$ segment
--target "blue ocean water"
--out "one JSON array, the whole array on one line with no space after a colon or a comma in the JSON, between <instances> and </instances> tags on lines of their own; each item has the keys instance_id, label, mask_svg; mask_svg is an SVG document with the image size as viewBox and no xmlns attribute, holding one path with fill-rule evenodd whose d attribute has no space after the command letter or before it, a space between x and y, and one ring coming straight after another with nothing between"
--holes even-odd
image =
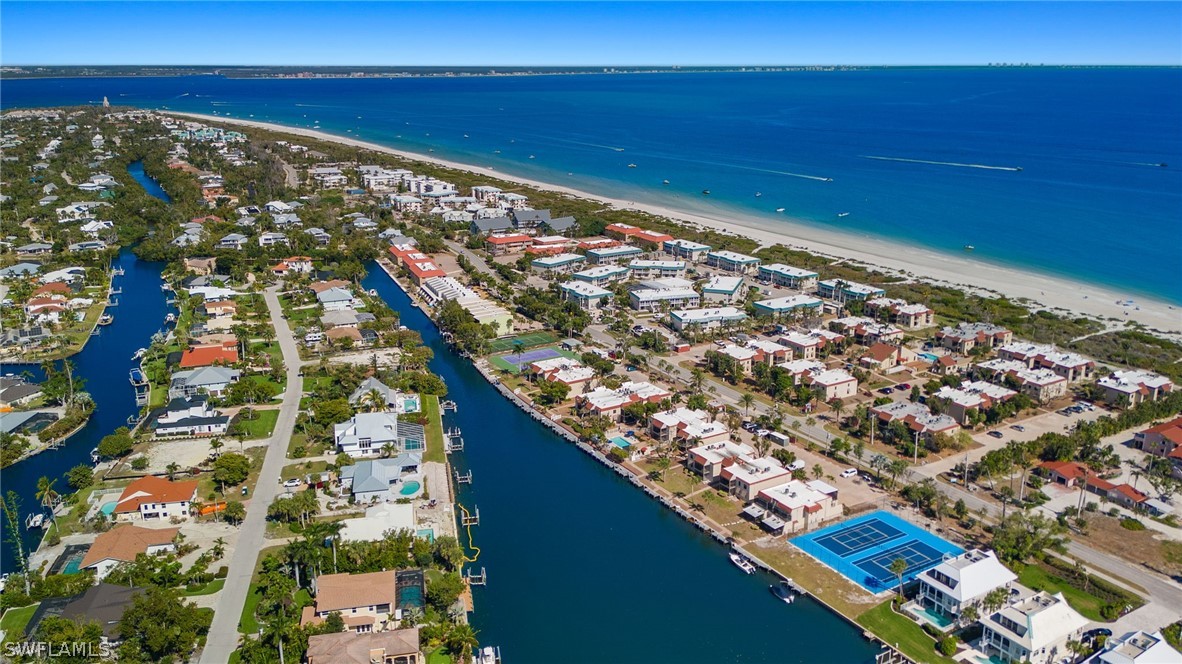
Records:
<instances>
[{"instance_id":1,"label":"blue ocean water","mask_svg":"<svg viewBox=\"0 0 1182 664\"><path fill-rule=\"evenodd\" d=\"M1182 94L1182 68L1018 69L934 69L814 72L370 79L271 80L207 77L10 80L0 82L3 107L96 103L106 94L112 103L246 117L322 130L448 158L617 197L698 211L741 212L774 221L787 217L833 229L903 241L958 254L970 243L977 258L1113 286L1182 303Z\"/></svg>"}]
</instances>

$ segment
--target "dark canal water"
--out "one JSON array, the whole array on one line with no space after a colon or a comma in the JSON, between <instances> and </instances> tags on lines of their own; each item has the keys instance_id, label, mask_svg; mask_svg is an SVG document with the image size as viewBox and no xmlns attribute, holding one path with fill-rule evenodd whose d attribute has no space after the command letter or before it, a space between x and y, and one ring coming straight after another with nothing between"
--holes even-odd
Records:
<instances>
[{"instance_id":1,"label":"dark canal water","mask_svg":"<svg viewBox=\"0 0 1182 664\"><path fill-rule=\"evenodd\" d=\"M849 663L872 661L876 648L860 636L861 632L810 599L784 606L767 591L772 578L761 575L745 576L728 561L725 549L509 403L465 360L451 353L426 315L374 264L363 283L401 314L403 324L418 331L436 354L429 367L444 378L460 411L445 416L445 427L461 427L466 449L451 460L462 470L473 470L474 484L460 488L460 500L467 508L479 507L482 524L472 530L481 553L475 567L487 567L489 586L475 588L474 625L483 644L500 645L507 662L758 662Z\"/></svg>"},{"instance_id":2,"label":"dark canal water","mask_svg":"<svg viewBox=\"0 0 1182 664\"><path fill-rule=\"evenodd\" d=\"M89 340L82 352L70 358L75 364L75 374L87 379L84 388L96 401L96 409L88 424L57 450L43 452L5 469L0 474L0 490L17 492L22 502L22 523L25 515L40 509L35 498L37 481L43 476L58 479L55 489L64 493L70 491L64 475L71 468L79 464L90 464L90 453L102 437L127 423L128 418L138 412L127 373L135 364L131 359L136 350L149 344L152 335L163 328L165 316L172 310L160 288L163 263L139 261L128 249L123 249L112 265L125 271L124 275L115 277L115 288L123 291L115 297L119 305L108 309L115 321ZM0 571L9 572L17 570L16 549L9 541L6 523L0 523L3 545L0 551ZM144 174L141 163L135 161L128 170L148 192L166 201L170 200L156 182ZM3 373L19 373L28 369L38 381L44 378L39 366L5 364ZM25 531L21 534L26 554L36 547L43 531Z\"/></svg>"}]
</instances>

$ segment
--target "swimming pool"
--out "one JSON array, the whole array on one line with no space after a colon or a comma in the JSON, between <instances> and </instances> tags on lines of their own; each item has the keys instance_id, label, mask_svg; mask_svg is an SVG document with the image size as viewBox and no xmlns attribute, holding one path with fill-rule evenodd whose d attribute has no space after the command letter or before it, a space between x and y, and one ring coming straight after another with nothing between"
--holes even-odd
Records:
<instances>
[{"instance_id":1,"label":"swimming pool","mask_svg":"<svg viewBox=\"0 0 1182 664\"><path fill-rule=\"evenodd\" d=\"M926 359L931 362L935 362L939 360L939 356L931 353L918 353L917 355Z\"/></svg>"},{"instance_id":2,"label":"swimming pool","mask_svg":"<svg viewBox=\"0 0 1182 664\"><path fill-rule=\"evenodd\" d=\"M621 449L627 449L631 447L631 443L626 439L619 436L615 436L610 439L610 442L617 447Z\"/></svg>"},{"instance_id":3,"label":"swimming pool","mask_svg":"<svg viewBox=\"0 0 1182 664\"><path fill-rule=\"evenodd\" d=\"M952 619L927 607L919 605L907 607L909 611L918 617L931 623L940 629L944 629L953 623Z\"/></svg>"},{"instance_id":4,"label":"swimming pool","mask_svg":"<svg viewBox=\"0 0 1182 664\"><path fill-rule=\"evenodd\" d=\"M103 514L107 516L111 516L114 512L117 505L117 501L109 501L101 506L100 510Z\"/></svg>"},{"instance_id":5,"label":"swimming pool","mask_svg":"<svg viewBox=\"0 0 1182 664\"><path fill-rule=\"evenodd\" d=\"M417 481L412 480L405 482L400 490L400 494L404 496L410 496L418 493L421 487L421 483Z\"/></svg>"},{"instance_id":6,"label":"swimming pool","mask_svg":"<svg viewBox=\"0 0 1182 664\"><path fill-rule=\"evenodd\" d=\"M82 551L70 558L63 567L61 574L71 575L77 574L81 567L81 563L85 555Z\"/></svg>"}]
</instances>

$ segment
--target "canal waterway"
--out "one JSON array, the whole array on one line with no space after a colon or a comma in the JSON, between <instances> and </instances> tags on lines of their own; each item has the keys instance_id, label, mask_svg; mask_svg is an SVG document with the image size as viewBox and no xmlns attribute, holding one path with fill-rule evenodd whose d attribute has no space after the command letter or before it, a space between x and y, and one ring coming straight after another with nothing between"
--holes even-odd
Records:
<instances>
[{"instance_id":1,"label":"canal waterway","mask_svg":"<svg viewBox=\"0 0 1182 664\"><path fill-rule=\"evenodd\" d=\"M466 449L451 458L458 470L473 472L473 484L459 487L459 500L470 510L479 509L481 522L472 532L481 553L472 567L488 569L488 586L474 588L475 610L472 621L482 644L500 646L507 662L754 662L851 663L872 661L877 648L860 636L862 632L811 599L785 606L767 591L774 578L760 574L745 576L729 562L724 548L510 403L466 360L451 352L430 320L376 264L371 265L363 287L374 290L435 353L429 368L444 378L459 410L445 415L443 424L461 428Z\"/></svg>"},{"instance_id":2,"label":"canal waterway","mask_svg":"<svg viewBox=\"0 0 1182 664\"><path fill-rule=\"evenodd\" d=\"M75 375L86 378L84 389L96 402L96 410L85 427L68 439L62 447L40 453L0 471L0 489L5 494L15 490L22 503L21 524L28 513L42 510L35 499L38 480L43 476L57 479L56 489L61 493L70 493L65 476L69 469L80 464L91 465L90 453L102 438L127 423L128 418L138 413L128 375L135 363L131 358L137 349L148 346L152 335L163 329L165 316L174 309L166 303L166 294L161 290L163 263L139 261L129 249L124 248L113 262L113 267L124 269L125 275L114 277L114 288L123 292L113 296L119 304L106 310L115 317L111 325L99 328L100 333L90 338L84 349L70 359L75 365ZM0 519L0 533L3 543L0 553L0 571L11 572L19 568L15 548L9 540L7 523ZM151 194L167 202L171 200L155 181L145 175L140 162L134 162L127 170ZM37 382L44 378L40 366L5 364L3 373L31 372ZM22 541L26 555L35 549L43 531L22 530Z\"/></svg>"}]
</instances>

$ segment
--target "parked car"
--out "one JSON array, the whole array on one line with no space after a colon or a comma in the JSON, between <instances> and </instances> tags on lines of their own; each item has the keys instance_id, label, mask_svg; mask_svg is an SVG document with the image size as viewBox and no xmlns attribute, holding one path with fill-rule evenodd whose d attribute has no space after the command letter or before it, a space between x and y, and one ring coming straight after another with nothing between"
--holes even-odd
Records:
<instances>
[{"instance_id":1,"label":"parked car","mask_svg":"<svg viewBox=\"0 0 1182 664\"><path fill-rule=\"evenodd\" d=\"M891 394L893 393L894 389L890 387L884 387L879 390L880 393L885 394Z\"/></svg>"},{"instance_id":2,"label":"parked car","mask_svg":"<svg viewBox=\"0 0 1182 664\"><path fill-rule=\"evenodd\" d=\"M798 470L803 470L806 465L803 460L797 459L787 466L787 471L794 472Z\"/></svg>"},{"instance_id":3,"label":"parked car","mask_svg":"<svg viewBox=\"0 0 1182 664\"><path fill-rule=\"evenodd\" d=\"M848 478L853 477L857 475L857 470L854 468L849 468L844 470L840 473L840 477L844 478Z\"/></svg>"},{"instance_id":4,"label":"parked car","mask_svg":"<svg viewBox=\"0 0 1182 664\"><path fill-rule=\"evenodd\" d=\"M292 478L283 482L283 487L288 488L292 488L299 487L302 483L300 479L296 478Z\"/></svg>"},{"instance_id":5,"label":"parked car","mask_svg":"<svg viewBox=\"0 0 1182 664\"><path fill-rule=\"evenodd\" d=\"M986 435L999 439L1003 438L1003 436L1002 432L998 431L994 430L996 431L991 431Z\"/></svg>"},{"instance_id":6,"label":"parked car","mask_svg":"<svg viewBox=\"0 0 1182 664\"><path fill-rule=\"evenodd\" d=\"M910 390L912 387L912 385L908 383L903 383L898 385L896 389L903 390Z\"/></svg>"},{"instance_id":7,"label":"parked car","mask_svg":"<svg viewBox=\"0 0 1182 664\"><path fill-rule=\"evenodd\" d=\"M762 428L759 428L755 433L756 436L762 438L766 437L770 433L770 430Z\"/></svg>"},{"instance_id":8,"label":"parked car","mask_svg":"<svg viewBox=\"0 0 1182 664\"><path fill-rule=\"evenodd\" d=\"M1026 428L1022 425L1016 424L1009 427L1012 429L1019 432L1024 432Z\"/></svg>"}]
</instances>

